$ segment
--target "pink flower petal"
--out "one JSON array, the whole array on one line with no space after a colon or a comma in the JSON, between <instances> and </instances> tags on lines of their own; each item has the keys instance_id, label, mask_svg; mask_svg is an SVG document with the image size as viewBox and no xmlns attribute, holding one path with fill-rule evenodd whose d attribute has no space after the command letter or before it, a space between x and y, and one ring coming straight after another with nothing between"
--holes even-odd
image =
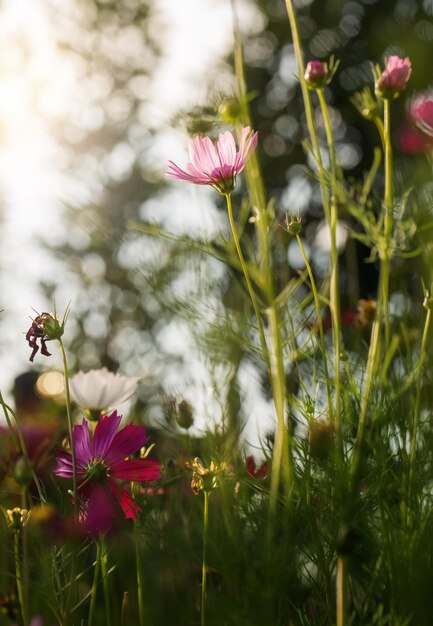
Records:
<instances>
[{"instance_id":1,"label":"pink flower petal","mask_svg":"<svg viewBox=\"0 0 433 626\"><path fill-rule=\"evenodd\" d=\"M126 490L122 488L116 483L112 482L110 485L112 492L115 497L119 502L126 519L136 519L138 513L140 509L138 505L134 501L130 494Z\"/></svg>"},{"instance_id":2,"label":"pink flower petal","mask_svg":"<svg viewBox=\"0 0 433 626\"><path fill-rule=\"evenodd\" d=\"M87 490L87 496L86 501L82 503L81 515L82 517L82 523L87 532L94 534L105 534L112 528L119 514L120 506L117 497L113 494L109 485L97 483Z\"/></svg>"},{"instance_id":3,"label":"pink flower petal","mask_svg":"<svg viewBox=\"0 0 433 626\"><path fill-rule=\"evenodd\" d=\"M110 466L110 476L122 480L142 482L157 480L160 476L160 465L157 461L150 459L134 459L121 461Z\"/></svg>"},{"instance_id":4,"label":"pink flower petal","mask_svg":"<svg viewBox=\"0 0 433 626\"><path fill-rule=\"evenodd\" d=\"M82 466L86 466L90 458L92 458L92 448L90 438L90 434L88 424L84 419L81 425L75 425L73 428L73 434L75 447L75 451L77 464L79 464Z\"/></svg>"},{"instance_id":5,"label":"pink flower petal","mask_svg":"<svg viewBox=\"0 0 433 626\"><path fill-rule=\"evenodd\" d=\"M98 459L104 459L107 453L110 448L122 418L115 410L111 415L101 416L96 426L93 438L93 458Z\"/></svg>"},{"instance_id":6,"label":"pink flower petal","mask_svg":"<svg viewBox=\"0 0 433 626\"><path fill-rule=\"evenodd\" d=\"M235 162L236 154L236 145L233 136L230 132L226 131L220 135L216 145L216 147L219 157L220 162L222 167L229 166L232 170Z\"/></svg>"},{"instance_id":7,"label":"pink flower petal","mask_svg":"<svg viewBox=\"0 0 433 626\"><path fill-rule=\"evenodd\" d=\"M169 168L172 170L165 173L169 177L197 184L209 184L209 179L206 175L202 174L198 175L192 175L184 171L171 161L169 161Z\"/></svg>"},{"instance_id":8,"label":"pink flower petal","mask_svg":"<svg viewBox=\"0 0 433 626\"><path fill-rule=\"evenodd\" d=\"M147 444L148 438L144 426L132 424L128 424L116 434L112 442L110 449L105 456L105 462L110 467L117 462L122 461L128 456L135 453Z\"/></svg>"},{"instance_id":9,"label":"pink flower petal","mask_svg":"<svg viewBox=\"0 0 433 626\"><path fill-rule=\"evenodd\" d=\"M189 147L191 162L199 171L205 174L209 174L221 165L217 150L216 149L209 137L196 137L189 142Z\"/></svg>"}]
</instances>

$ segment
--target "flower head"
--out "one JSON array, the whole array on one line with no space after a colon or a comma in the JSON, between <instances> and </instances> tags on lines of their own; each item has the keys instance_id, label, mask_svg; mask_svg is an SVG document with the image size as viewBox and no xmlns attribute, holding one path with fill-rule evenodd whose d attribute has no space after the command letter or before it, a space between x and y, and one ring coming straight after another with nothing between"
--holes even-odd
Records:
<instances>
[{"instance_id":1,"label":"flower head","mask_svg":"<svg viewBox=\"0 0 433 626\"><path fill-rule=\"evenodd\" d=\"M433 93L424 93L413 99L409 107L408 124L400 130L399 135L400 144L403 150L409 154L429 153L433 152Z\"/></svg>"},{"instance_id":2,"label":"flower head","mask_svg":"<svg viewBox=\"0 0 433 626\"><path fill-rule=\"evenodd\" d=\"M135 393L139 379L135 377L127 377L110 372L105 368L97 370L91 370L86 373L80 372L70 378L69 384L71 397L76 404L91 411L101 411L120 404L124 402L128 399Z\"/></svg>"},{"instance_id":3,"label":"flower head","mask_svg":"<svg viewBox=\"0 0 433 626\"><path fill-rule=\"evenodd\" d=\"M27 525L31 512L26 509L22 509L18 507L13 508L15 509L9 509L5 512L7 524L12 533L20 533L23 528Z\"/></svg>"},{"instance_id":4,"label":"flower head","mask_svg":"<svg viewBox=\"0 0 433 626\"><path fill-rule=\"evenodd\" d=\"M77 474L79 480L78 493L80 499L82 518L85 528L91 532L106 532L116 520L120 508L126 518L136 518L139 508L128 491L119 484L117 480L144 482L156 480L160 477L160 465L157 461L146 458L125 459L145 446L148 440L144 427L130 424L118 431L121 418L115 410L111 415L101 416L92 437L86 419L79 425L75 425L73 434L75 446ZM72 454L64 449L57 453L57 465L54 473L59 477L69 478L73 476Z\"/></svg>"},{"instance_id":5,"label":"flower head","mask_svg":"<svg viewBox=\"0 0 433 626\"><path fill-rule=\"evenodd\" d=\"M268 475L269 469L269 465L267 461L263 461L261 465L257 468L254 457L250 455L246 457L246 467L248 474L255 478L259 479L264 478Z\"/></svg>"},{"instance_id":6,"label":"flower head","mask_svg":"<svg viewBox=\"0 0 433 626\"><path fill-rule=\"evenodd\" d=\"M210 185L220 193L224 195L233 191L236 181L236 175L243 170L249 157L256 147L258 134L248 127L242 129L239 151L237 151L233 135L227 131L221 134L215 144L207 137L196 137L189 142L189 150L191 162L186 165L186 172L169 160L169 171L165 173L173 178L201 185Z\"/></svg>"},{"instance_id":7,"label":"flower head","mask_svg":"<svg viewBox=\"0 0 433 626\"><path fill-rule=\"evenodd\" d=\"M389 100L397 98L406 87L412 71L411 63L409 57L403 58L394 55L389 57L387 60L386 66L382 73L376 67L375 74L375 87L376 93L381 99Z\"/></svg>"},{"instance_id":8,"label":"flower head","mask_svg":"<svg viewBox=\"0 0 433 626\"><path fill-rule=\"evenodd\" d=\"M191 487L194 494L197 495L202 491L208 493L217 487L218 483L218 476L226 472L228 468L226 463L217 463L211 460L209 467L205 467L197 456L191 463L187 463L187 467L192 471L192 476Z\"/></svg>"}]
</instances>

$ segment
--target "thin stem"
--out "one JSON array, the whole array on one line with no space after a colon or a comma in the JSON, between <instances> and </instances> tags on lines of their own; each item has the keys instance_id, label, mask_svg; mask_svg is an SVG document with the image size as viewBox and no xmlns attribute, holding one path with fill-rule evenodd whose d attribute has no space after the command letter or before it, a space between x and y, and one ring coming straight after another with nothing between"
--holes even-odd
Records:
<instances>
[{"instance_id":1,"label":"thin stem","mask_svg":"<svg viewBox=\"0 0 433 626\"><path fill-rule=\"evenodd\" d=\"M367 360L366 373L361 404L360 415L358 425L358 429L354 445L352 466L351 471L351 479L352 487L356 488L357 477L362 454L362 449L365 433L366 420L370 394L375 374L377 370L377 363L380 352L380 332L382 321L382 298L383 264L379 276L379 282L378 299L375 318L373 322L369 350Z\"/></svg>"},{"instance_id":2,"label":"thin stem","mask_svg":"<svg viewBox=\"0 0 433 626\"><path fill-rule=\"evenodd\" d=\"M347 556L339 555L337 562L337 626L347 626L348 622L348 587Z\"/></svg>"},{"instance_id":3,"label":"thin stem","mask_svg":"<svg viewBox=\"0 0 433 626\"><path fill-rule=\"evenodd\" d=\"M62 341L60 337L58 340L60 345L61 350L64 375L64 379L66 402L67 419L71 452L73 478L73 489L74 511L75 518L78 519L78 501L77 478L77 470L75 444L73 433L73 424L71 412L71 404L69 386L69 378L66 354L66 352Z\"/></svg>"},{"instance_id":4,"label":"thin stem","mask_svg":"<svg viewBox=\"0 0 433 626\"><path fill-rule=\"evenodd\" d=\"M393 167L391 138L390 119L390 100L384 100L384 130L383 134L384 138L385 166L385 191L384 195L385 217L384 231L385 239L385 248L383 252L383 257L384 277L382 287L382 294L384 317L385 340L384 351L388 349L390 338L389 309L389 284L390 274L391 240L393 228Z\"/></svg>"},{"instance_id":5,"label":"thin stem","mask_svg":"<svg viewBox=\"0 0 433 626\"><path fill-rule=\"evenodd\" d=\"M248 270L242 251L233 216L233 212L231 198L230 194L225 194L227 205L228 215L233 238L238 256L240 261L247 287L257 320L262 351L266 363L269 369L269 356L261 315L257 303L253 287L249 275Z\"/></svg>"},{"instance_id":6,"label":"thin stem","mask_svg":"<svg viewBox=\"0 0 433 626\"><path fill-rule=\"evenodd\" d=\"M41 502L46 504L46 499L44 495L42 486L30 460L29 457L21 425L15 413L10 406L5 403L1 391L0 393L0 401L7 424L15 443L20 449L28 468L30 468L38 493ZM16 426L16 432L13 427L10 418L9 413L13 416Z\"/></svg>"},{"instance_id":7,"label":"thin stem","mask_svg":"<svg viewBox=\"0 0 433 626\"><path fill-rule=\"evenodd\" d=\"M208 508L209 492L204 490L203 525L203 544L202 567L202 575L201 598L201 626L206 626L206 595L207 573L207 539L208 517Z\"/></svg>"},{"instance_id":8,"label":"thin stem","mask_svg":"<svg viewBox=\"0 0 433 626\"><path fill-rule=\"evenodd\" d=\"M335 418L339 449L342 450L342 441L340 407L340 398L341 394L340 383L340 360L341 348L340 335L341 321L340 308L339 285L338 251L337 246L337 232L338 220L336 196L336 182L337 168L335 148L333 133L323 89L317 91L322 113L327 138L331 170L331 195L330 218L331 248L330 254L331 270L330 299L330 303L332 323L332 332L334 352L335 404Z\"/></svg>"},{"instance_id":9,"label":"thin stem","mask_svg":"<svg viewBox=\"0 0 433 626\"><path fill-rule=\"evenodd\" d=\"M107 567L108 557L107 547L102 538L100 540L101 547L100 548L100 562L102 581L103 587L104 599L106 618L105 626L111 626L112 621L111 620L110 593L109 583L108 576L108 565Z\"/></svg>"},{"instance_id":10,"label":"thin stem","mask_svg":"<svg viewBox=\"0 0 433 626\"><path fill-rule=\"evenodd\" d=\"M259 269L263 277L263 293L268 306L268 319L271 330L269 338L271 357L265 361L269 372L277 418L277 426L273 456L271 487L271 493L269 501L271 516L275 511L278 497L281 474L283 473L286 481L286 492L289 493L292 476L291 463L291 451L290 434L285 425L287 400L282 345L282 332L278 307L275 301L276 289L272 255L269 243L269 232L270 214L267 204L264 183L257 156L255 151L249 159L245 169L248 190L251 204L257 214L254 221L258 247ZM237 19L234 0L231 0L234 20L234 31L235 45L234 50L235 70L241 114L239 120L242 125L251 126L251 119L245 81L242 44L242 39Z\"/></svg>"},{"instance_id":11,"label":"thin stem","mask_svg":"<svg viewBox=\"0 0 433 626\"><path fill-rule=\"evenodd\" d=\"M286 424L286 393L285 378L279 316L275 303L268 311L268 317L271 342L271 378L273 394L277 417L277 428L272 459L271 484L269 502L271 514L273 513L277 504L280 482L282 478L286 499L290 494L293 478L291 458L291 436Z\"/></svg>"},{"instance_id":12,"label":"thin stem","mask_svg":"<svg viewBox=\"0 0 433 626\"><path fill-rule=\"evenodd\" d=\"M20 548L20 532L13 532L14 548L15 577L16 581L18 596L22 617L23 622L23 626L28 626L28 618L25 601L23 584L21 563Z\"/></svg>"},{"instance_id":13,"label":"thin stem","mask_svg":"<svg viewBox=\"0 0 433 626\"><path fill-rule=\"evenodd\" d=\"M96 542L96 557L94 569L94 574L91 592L91 596L90 600L88 620L88 626L93 626L94 617L96 604L97 590L99 579L100 568L101 560L101 549L100 542Z\"/></svg>"},{"instance_id":14,"label":"thin stem","mask_svg":"<svg viewBox=\"0 0 433 626\"><path fill-rule=\"evenodd\" d=\"M419 427L421 403L422 373L422 367L426 357L426 352L427 340L432 318L432 310L428 309L427 312L421 346L419 361L417 368L419 374L417 382L415 402L410 451L409 472L407 494L407 502L409 503L412 489L413 477L417 446L417 436Z\"/></svg>"},{"instance_id":15,"label":"thin stem","mask_svg":"<svg viewBox=\"0 0 433 626\"><path fill-rule=\"evenodd\" d=\"M139 626L145 626L145 617L144 600L143 589L144 589L142 572L143 568L142 558L141 551L139 543L139 530L140 528L137 522L134 529L135 548L136 554L136 569L137 591L138 602L139 616Z\"/></svg>"},{"instance_id":16,"label":"thin stem","mask_svg":"<svg viewBox=\"0 0 433 626\"><path fill-rule=\"evenodd\" d=\"M327 356L325 346L322 315L319 296L313 273L304 247L300 235L295 235L305 264L309 278L315 304L319 333L320 344L322 355L328 406L329 420L332 425L334 422L333 409L332 402L331 391L329 383L329 379L327 361Z\"/></svg>"}]
</instances>

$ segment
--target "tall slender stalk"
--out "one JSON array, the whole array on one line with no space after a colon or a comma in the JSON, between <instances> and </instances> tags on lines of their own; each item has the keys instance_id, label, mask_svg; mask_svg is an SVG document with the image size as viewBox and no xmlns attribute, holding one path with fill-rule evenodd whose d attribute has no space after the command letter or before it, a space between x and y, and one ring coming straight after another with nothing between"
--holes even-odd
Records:
<instances>
[{"instance_id":1,"label":"tall slender stalk","mask_svg":"<svg viewBox=\"0 0 433 626\"><path fill-rule=\"evenodd\" d=\"M242 251L234 220L231 198L231 194L225 194L227 205L228 215L232 234L236 249L245 279L248 291L255 313L258 326L261 346L263 355L266 362L269 368L269 354L265 336L263 324L260 312L245 260Z\"/></svg>"},{"instance_id":2,"label":"tall slender stalk","mask_svg":"<svg viewBox=\"0 0 433 626\"><path fill-rule=\"evenodd\" d=\"M101 545L98 540L96 543L96 557L95 561L93 581L92 585L87 626L93 626L96 603L97 591L99 581L99 577L101 560Z\"/></svg>"},{"instance_id":3,"label":"tall slender stalk","mask_svg":"<svg viewBox=\"0 0 433 626\"><path fill-rule=\"evenodd\" d=\"M108 554L107 547L103 539L101 537L100 542L100 564L103 589L104 601L106 618L105 622L106 626L111 626L112 622L111 615L110 588L108 576Z\"/></svg>"},{"instance_id":4,"label":"tall slender stalk","mask_svg":"<svg viewBox=\"0 0 433 626\"><path fill-rule=\"evenodd\" d=\"M331 195L330 218L331 247L330 254L331 272L330 295L330 305L332 321L332 331L334 354L335 405L335 413L336 429L338 441L338 448L342 453L342 440L340 406L341 389L340 386L340 364L341 344L340 337L341 321L340 308L339 285L338 251L337 246L337 232L338 220L336 196L336 184L337 168L335 148L332 126L330 121L328 108L322 88L317 91L323 117L327 139L331 170Z\"/></svg>"},{"instance_id":5,"label":"tall slender stalk","mask_svg":"<svg viewBox=\"0 0 433 626\"><path fill-rule=\"evenodd\" d=\"M135 551L136 553L136 569L137 591L138 602L139 618L139 626L145 626L145 615L144 600L143 591L144 589L142 572L143 568L142 558L139 540L139 530L140 528L138 522L136 522L134 528Z\"/></svg>"},{"instance_id":6,"label":"tall slender stalk","mask_svg":"<svg viewBox=\"0 0 433 626\"><path fill-rule=\"evenodd\" d=\"M269 242L269 226L270 218L262 175L257 156L254 152L246 165L245 171L251 204L255 211L257 216L254 222L258 245L259 267L263 276L264 294L268 304L267 315L270 329L269 342L270 361L266 362L270 370L270 378L277 419L277 427L272 461L271 488L269 501L271 516L275 511L282 480L285 496L289 495L293 480L291 441L290 433L286 423L287 399L284 365L282 331L278 307L275 300L276 290L273 263ZM251 118L247 96L244 72L242 41L233 0L232 1L235 45L234 52L235 69L241 113L239 121L243 125L251 126Z\"/></svg>"},{"instance_id":7,"label":"tall slender stalk","mask_svg":"<svg viewBox=\"0 0 433 626\"><path fill-rule=\"evenodd\" d=\"M316 284L309 260L304 247L300 235L295 235L305 264L309 278L315 304L319 333L319 337L322 356L326 390L327 394L328 411L329 415L330 423L334 423L332 400L330 387L327 360L327 356L325 346L322 315L319 296Z\"/></svg>"},{"instance_id":8,"label":"tall slender stalk","mask_svg":"<svg viewBox=\"0 0 433 626\"><path fill-rule=\"evenodd\" d=\"M201 597L201 626L206 626L206 608L207 574L207 542L208 520L208 514L209 492L205 489L203 492L204 497L203 514L203 541L202 564L202 574Z\"/></svg>"},{"instance_id":9,"label":"tall slender stalk","mask_svg":"<svg viewBox=\"0 0 433 626\"><path fill-rule=\"evenodd\" d=\"M339 555L337 561L337 626L347 626L348 622L348 563L347 556Z\"/></svg>"},{"instance_id":10,"label":"tall slender stalk","mask_svg":"<svg viewBox=\"0 0 433 626\"><path fill-rule=\"evenodd\" d=\"M60 346L62 357L62 361L64 373L64 380L66 403L67 418L71 452L73 479L73 487L74 513L76 520L78 517L78 501L77 478L77 472L76 455L73 431L73 424L71 412L71 405L69 385L69 377L67 361L65 348L61 338L59 338L58 341Z\"/></svg>"},{"instance_id":11,"label":"tall slender stalk","mask_svg":"<svg viewBox=\"0 0 433 626\"><path fill-rule=\"evenodd\" d=\"M412 490L413 478L417 447L417 436L419 427L421 407L421 394L423 375L422 367L426 357L426 353L427 341L432 318L432 310L428 309L425 321L423 334L421 344L419 361L417 367L418 373L412 429L410 448L409 467L409 471L407 485L406 510L406 518L405 522L407 523L407 516L408 504L410 507L410 501Z\"/></svg>"},{"instance_id":12,"label":"tall slender stalk","mask_svg":"<svg viewBox=\"0 0 433 626\"><path fill-rule=\"evenodd\" d=\"M385 246L383 253L382 266L383 270L382 295L384 318L384 333L385 331L384 347L385 353L389 346L390 338L389 307L390 258L391 254L390 248L393 226L393 167L391 138L390 117L390 100L386 99L384 102L384 144L385 186L384 200L385 212L385 222L384 226Z\"/></svg>"},{"instance_id":13,"label":"tall slender stalk","mask_svg":"<svg viewBox=\"0 0 433 626\"><path fill-rule=\"evenodd\" d=\"M5 403L2 393L0 391L0 404L2 407L5 419L15 444L19 447L26 463L27 467L30 468L35 485L37 489L39 498L42 503L46 503L46 499L43 490L42 486L36 473L30 461L26 444L20 422L17 416L10 406ZM16 432L13 426L9 415L13 416L16 427Z\"/></svg>"},{"instance_id":14,"label":"tall slender stalk","mask_svg":"<svg viewBox=\"0 0 433 626\"><path fill-rule=\"evenodd\" d=\"M13 532L14 550L15 578L17 588L18 596L19 603L23 622L23 626L28 626L29 623L28 618L24 589L22 570L20 548L20 532Z\"/></svg>"}]
</instances>

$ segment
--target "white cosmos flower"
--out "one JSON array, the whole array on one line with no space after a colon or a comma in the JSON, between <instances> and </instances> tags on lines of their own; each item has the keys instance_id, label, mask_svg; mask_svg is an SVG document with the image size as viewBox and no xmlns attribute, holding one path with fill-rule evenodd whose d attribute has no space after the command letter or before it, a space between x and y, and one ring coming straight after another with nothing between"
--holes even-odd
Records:
<instances>
[{"instance_id":1,"label":"white cosmos flower","mask_svg":"<svg viewBox=\"0 0 433 626\"><path fill-rule=\"evenodd\" d=\"M91 410L99 410L111 408L123 403L133 395L136 391L139 379L135 377L128 377L110 372L105 368L97 370L91 370L87 373L79 372L70 378L69 382L70 390L70 394L73 401L81 407Z\"/></svg>"}]
</instances>

